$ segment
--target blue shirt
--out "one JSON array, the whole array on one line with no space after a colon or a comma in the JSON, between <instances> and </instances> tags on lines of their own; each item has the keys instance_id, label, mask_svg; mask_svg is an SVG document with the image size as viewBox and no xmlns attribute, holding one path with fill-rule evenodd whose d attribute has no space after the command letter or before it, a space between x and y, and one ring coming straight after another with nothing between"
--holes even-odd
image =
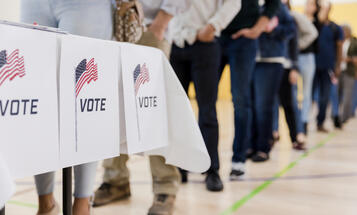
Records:
<instances>
[{"instance_id":1,"label":"blue shirt","mask_svg":"<svg viewBox=\"0 0 357 215\"><path fill-rule=\"evenodd\" d=\"M317 69L322 70L335 70L336 60L337 55L336 57L337 42L343 40L344 36L342 28L336 24L332 22L328 23L330 24L324 24L321 28L319 33L318 42L318 50L316 56L316 63Z\"/></svg>"}]
</instances>

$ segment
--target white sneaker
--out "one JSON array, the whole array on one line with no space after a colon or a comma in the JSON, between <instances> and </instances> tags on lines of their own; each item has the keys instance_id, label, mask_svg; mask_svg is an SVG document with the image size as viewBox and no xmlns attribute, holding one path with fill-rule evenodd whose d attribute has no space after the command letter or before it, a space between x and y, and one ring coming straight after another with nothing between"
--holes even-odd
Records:
<instances>
[{"instance_id":1,"label":"white sneaker","mask_svg":"<svg viewBox=\"0 0 357 215\"><path fill-rule=\"evenodd\" d=\"M231 181L238 180L242 180L245 173L245 163L241 162L233 162L232 165L232 170L230 174L230 179Z\"/></svg>"}]
</instances>

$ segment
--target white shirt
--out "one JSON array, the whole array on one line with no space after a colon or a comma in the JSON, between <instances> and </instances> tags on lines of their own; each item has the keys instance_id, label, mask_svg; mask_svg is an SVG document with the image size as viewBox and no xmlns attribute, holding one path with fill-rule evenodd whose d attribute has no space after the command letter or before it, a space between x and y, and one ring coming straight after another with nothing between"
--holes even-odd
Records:
<instances>
[{"instance_id":1,"label":"white shirt","mask_svg":"<svg viewBox=\"0 0 357 215\"><path fill-rule=\"evenodd\" d=\"M348 57L348 50L350 46L351 42L351 40L349 39L347 40L345 40L343 44L342 51L342 58L344 59ZM343 71L347 69L347 63L344 61L342 61L341 66L341 70Z\"/></svg>"},{"instance_id":2,"label":"white shirt","mask_svg":"<svg viewBox=\"0 0 357 215\"><path fill-rule=\"evenodd\" d=\"M227 27L228 25L238 13L241 8L241 0L195 0L192 4L190 8L184 13L174 18L170 23L169 27L170 37L177 46L183 48L185 43L193 44L196 40L198 30L208 24L212 24L216 31L216 36L219 36L221 31Z\"/></svg>"},{"instance_id":3,"label":"white shirt","mask_svg":"<svg viewBox=\"0 0 357 215\"><path fill-rule=\"evenodd\" d=\"M191 4L192 0L139 0L143 7L144 15L145 16L144 23L147 25L151 24L154 19L159 11L160 10L162 10L171 15L175 16L183 12L188 9Z\"/></svg>"}]
</instances>

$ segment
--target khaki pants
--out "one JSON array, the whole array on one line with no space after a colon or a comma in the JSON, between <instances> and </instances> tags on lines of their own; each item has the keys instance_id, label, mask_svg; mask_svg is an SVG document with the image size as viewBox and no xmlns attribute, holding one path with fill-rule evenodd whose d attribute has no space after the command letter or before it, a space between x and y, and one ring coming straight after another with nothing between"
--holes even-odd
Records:
<instances>
[{"instance_id":1,"label":"khaki pants","mask_svg":"<svg viewBox=\"0 0 357 215\"><path fill-rule=\"evenodd\" d=\"M176 195L180 181L180 175L176 167L170 165L166 165L164 157L158 156L150 156L150 166L152 175L153 183L153 190L154 194L165 194ZM108 159L103 162L103 167L105 168L105 172L103 178L103 182L118 186L129 183L129 178L130 174L126 164L129 158L128 155L120 155L122 156L111 159ZM145 32L140 40L138 44L157 48L161 49L167 57L169 57L171 46L166 40L158 41L154 35L150 32Z\"/></svg>"}]
</instances>

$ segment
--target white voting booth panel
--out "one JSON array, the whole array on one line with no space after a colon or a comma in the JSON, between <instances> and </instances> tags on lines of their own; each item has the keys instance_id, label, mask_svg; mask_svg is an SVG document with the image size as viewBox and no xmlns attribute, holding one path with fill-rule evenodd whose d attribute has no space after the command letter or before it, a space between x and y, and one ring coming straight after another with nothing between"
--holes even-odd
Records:
<instances>
[{"instance_id":1,"label":"white voting booth panel","mask_svg":"<svg viewBox=\"0 0 357 215\"><path fill-rule=\"evenodd\" d=\"M167 122L167 109L165 88L164 75L162 60L162 54L160 50L148 47L140 46L129 44L121 43L122 75L125 112L125 120L127 144L127 152L130 154L143 152L157 148L161 148L168 145L168 140L167 131L168 127Z\"/></svg>"},{"instance_id":2,"label":"white voting booth panel","mask_svg":"<svg viewBox=\"0 0 357 215\"><path fill-rule=\"evenodd\" d=\"M53 33L22 28L5 25L0 25L0 129L1 133L0 138L0 151L7 164L13 178L19 178L44 172L54 170L59 168L58 114L57 71L57 35Z\"/></svg>"},{"instance_id":3,"label":"white voting booth panel","mask_svg":"<svg viewBox=\"0 0 357 215\"><path fill-rule=\"evenodd\" d=\"M117 156L119 155L119 123L120 119L119 112L119 87L118 83L119 65L119 48L114 42L69 35L63 35L61 41L60 85L60 142L61 166L65 167Z\"/></svg>"}]
</instances>

